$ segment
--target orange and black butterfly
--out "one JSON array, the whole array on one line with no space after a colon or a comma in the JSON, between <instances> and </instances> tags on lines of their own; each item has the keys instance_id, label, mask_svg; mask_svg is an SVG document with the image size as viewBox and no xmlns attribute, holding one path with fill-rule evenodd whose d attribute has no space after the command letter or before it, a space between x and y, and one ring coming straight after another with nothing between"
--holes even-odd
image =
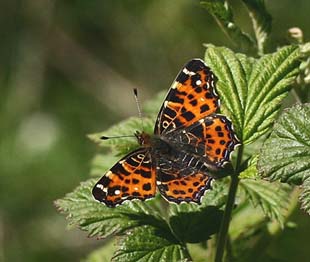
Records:
<instances>
[{"instance_id":1,"label":"orange and black butterfly","mask_svg":"<svg viewBox=\"0 0 310 262\"><path fill-rule=\"evenodd\" d=\"M208 66L200 59L193 59L186 64L173 83L159 112L154 129L154 134L148 134L144 132L136 132L135 135L141 147L130 153L118 162L97 182L92 191L94 198L110 207L114 207L122 203L126 200L138 199L143 200L154 197L157 188L161 195L168 201L177 203L184 202L194 202L199 203L206 190L210 188L211 176L210 171L219 169L230 160L230 156L235 147L240 144L234 132L231 121L224 116L216 113L219 107L219 98L215 91L215 84L216 78Z\"/></svg>"}]
</instances>

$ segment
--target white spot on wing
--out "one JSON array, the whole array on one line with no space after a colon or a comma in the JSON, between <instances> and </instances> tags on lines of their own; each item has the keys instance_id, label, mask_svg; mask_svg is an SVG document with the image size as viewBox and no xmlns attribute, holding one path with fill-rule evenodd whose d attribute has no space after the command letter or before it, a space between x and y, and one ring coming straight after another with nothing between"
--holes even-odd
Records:
<instances>
[{"instance_id":1,"label":"white spot on wing","mask_svg":"<svg viewBox=\"0 0 310 262\"><path fill-rule=\"evenodd\" d=\"M104 186L101 184L97 184L96 187L102 190L104 189Z\"/></svg>"},{"instance_id":2,"label":"white spot on wing","mask_svg":"<svg viewBox=\"0 0 310 262\"><path fill-rule=\"evenodd\" d=\"M177 88L177 87L179 83L180 82L174 82L170 88L173 89Z\"/></svg>"},{"instance_id":3,"label":"white spot on wing","mask_svg":"<svg viewBox=\"0 0 310 262\"><path fill-rule=\"evenodd\" d=\"M190 75L195 75L196 73L188 70L187 68L184 68L183 71L185 74Z\"/></svg>"},{"instance_id":4,"label":"white spot on wing","mask_svg":"<svg viewBox=\"0 0 310 262\"><path fill-rule=\"evenodd\" d=\"M108 171L106 174L107 177L110 177L114 174L110 171Z\"/></svg>"},{"instance_id":5,"label":"white spot on wing","mask_svg":"<svg viewBox=\"0 0 310 262\"><path fill-rule=\"evenodd\" d=\"M120 190L115 190L114 194L117 195L119 195L121 193Z\"/></svg>"}]
</instances>

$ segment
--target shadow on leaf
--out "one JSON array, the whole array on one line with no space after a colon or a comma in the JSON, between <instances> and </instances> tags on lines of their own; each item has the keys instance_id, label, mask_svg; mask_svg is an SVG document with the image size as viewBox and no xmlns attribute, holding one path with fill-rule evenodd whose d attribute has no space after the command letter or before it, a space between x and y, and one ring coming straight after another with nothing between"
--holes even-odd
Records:
<instances>
[{"instance_id":1,"label":"shadow on leaf","mask_svg":"<svg viewBox=\"0 0 310 262\"><path fill-rule=\"evenodd\" d=\"M218 232L220 227L221 220L224 212L217 207L213 206L208 206L199 211L191 212L181 212L177 215L171 216L170 221L171 228L175 235L184 242L191 243L197 243L208 240L210 236Z\"/></svg>"}]
</instances>

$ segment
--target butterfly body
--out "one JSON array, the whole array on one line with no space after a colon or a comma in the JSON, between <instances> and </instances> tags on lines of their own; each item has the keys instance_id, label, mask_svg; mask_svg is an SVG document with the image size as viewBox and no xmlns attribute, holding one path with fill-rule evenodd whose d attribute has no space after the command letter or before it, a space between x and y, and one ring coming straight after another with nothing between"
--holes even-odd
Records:
<instances>
[{"instance_id":1,"label":"butterfly body","mask_svg":"<svg viewBox=\"0 0 310 262\"><path fill-rule=\"evenodd\" d=\"M219 99L214 89L216 78L210 69L202 60L194 59L187 63L177 77L169 91L157 118L153 135L137 131L135 135L140 145L138 149L130 153L113 166L97 183L92 192L95 199L110 207L114 207L126 200L138 199L143 200L151 198L155 195L157 189L166 200L177 203L184 202L193 202L200 203L201 198L210 185L212 178L212 172L222 168L230 159L231 154L236 146L240 144L233 130L232 123L225 116L215 113L219 106Z\"/></svg>"}]
</instances>

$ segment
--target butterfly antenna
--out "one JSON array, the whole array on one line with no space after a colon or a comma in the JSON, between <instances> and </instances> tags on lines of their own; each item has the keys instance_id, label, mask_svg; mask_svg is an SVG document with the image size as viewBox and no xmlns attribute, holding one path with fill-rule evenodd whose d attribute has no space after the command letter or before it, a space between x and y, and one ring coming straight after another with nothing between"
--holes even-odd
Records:
<instances>
[{"instance_id":1,"label":"butterfly antenna","mask_svg":"<svg viewBox=\"0 0 310 262\"><path fill-rule=\"evenodd\" d=\"M135 138L135 136L133 135L124 135L120 136L101 136L100 139L105 140L117 138Z\"/></svg>"},{"instance_id":2,"label":"butterfly antenna","mask_svg":"<svg viewBox=\"0 0 310 262\"><path fill-rule=\"evenodd\" d=\"M138 111L139 117L141 121L142 129L143 132L144 130L144 124L142 114L142 112L138 96L138 92L137 88L135 88L133 89L134 93L134 96L136 103Z\"/></svg>"}]
</instances>

